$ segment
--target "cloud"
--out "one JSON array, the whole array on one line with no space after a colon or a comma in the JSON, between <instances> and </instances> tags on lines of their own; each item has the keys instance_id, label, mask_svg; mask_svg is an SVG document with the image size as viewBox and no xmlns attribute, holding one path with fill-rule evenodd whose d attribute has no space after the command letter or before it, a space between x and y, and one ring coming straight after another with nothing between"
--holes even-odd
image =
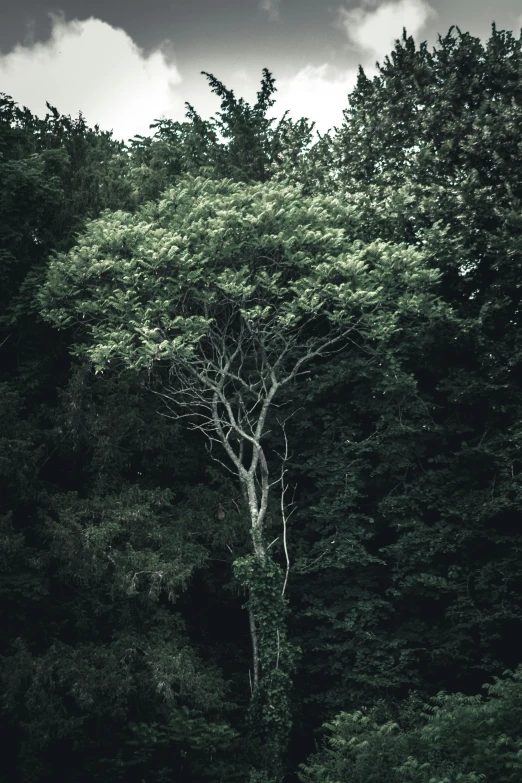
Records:
<instances>
[{"instance_id":1,"label":"cloud","mask_svg":"<svg viewBox=\"0 0 522 783\"><path fill-rule=\"evenodd\" d=\"M435 17L436 13L426 0L386 0L380 3L376 0L363 0L363 6L349 10L343 7L339 8L339 16L337 24L344 30L351 45L371 56L382 59L393 50L395 40L401 37L403 28L406 28L408 35L415 37L430 20Z\"/></svg>"},{"instance_id":2,"label":"cloud","mask_svg":"<svg viewBox=\"0 0 522 783\"><path fill-rule=\"evenodd\" d=\"M280 0L260 0L259 7L263 11L267 12L268 16L271 21L276 21L280 18L279 7Z\"/></svg>"},{"instance_id":3,"label":"cloud","mask_svg":"<svg viewBox=\"0 0 522 783\"><path fill-rule=\"evenodd\" d=\"M276 104L268 111L266 116L280 118L287 108L289 111L288 118L295 120L305 117L316 122L314 129L322 134L335 126L340 127L343 119L342 111L348 107L347 96L355 87L357 76L357 68L342 70L326 63L319 66L307 65L291 77L276 79Z\"/></svg>"},{"instance_id":4,"label":"cloud","mask_svg":"<svg viewBox=\"0 0 522 783\"><path fill-rule=\"evenodd\" d=\"M89 125L99 124L104 131L113 129L115 137L125 140L136 134L149 135L149 124L161 116L184 118L185 108L175 89L182 80L174 61L173 49L167 41L147 56L133 41L125 31L92 17L83 21L67 21L53 14L51 37L47 42L18 45L8 54L0 56L0 82L3 90L18 103L26 106L39 116L46 116L45 100L57 107L60 112L76 117L80 109Z\"/></svg>"}]
</instances>

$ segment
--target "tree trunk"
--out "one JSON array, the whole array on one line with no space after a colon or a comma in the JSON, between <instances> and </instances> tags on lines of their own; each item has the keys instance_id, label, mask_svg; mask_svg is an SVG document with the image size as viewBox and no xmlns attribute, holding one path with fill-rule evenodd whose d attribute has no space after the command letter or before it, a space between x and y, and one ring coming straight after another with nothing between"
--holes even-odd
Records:
<instances>
[{"instance_id":1,"label":"tree trunk","mask_svg":"<svg viewBox=\"0 0 522 783\"><path fill-rule=\"evenodd\" d=\"M253 671L253 691L254 693L259 684L259 646L255 618L252 604L249 607L249 616L250 630L252 649ZM252 590L249 588L249 593L250 605L252 602Z\"/></svg>"}]
</instances>

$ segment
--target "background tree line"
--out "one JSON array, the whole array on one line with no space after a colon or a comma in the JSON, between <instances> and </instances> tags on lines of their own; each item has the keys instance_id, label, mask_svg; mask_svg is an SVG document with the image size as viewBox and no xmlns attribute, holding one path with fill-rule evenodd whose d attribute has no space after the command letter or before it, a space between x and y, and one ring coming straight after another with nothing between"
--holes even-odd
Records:
<instances>
[{"instance_id":1,"label":"background tree line","mask_svg":"<svg viewBox=\"0 0 522 783\"><path fill-rule=\"evenodd\" d=\"M0 101L0 417L2 656L2 732L8 749L0 773L3 780L42 783L64 775L72 781L256 781L300 778L304 781L517 781L522 768L522 733L518 639L521 623L520 509L521 383L520 327L522 41L494 28L486 44L453 27L431 52L405 34L371 81L361 70L341 126L312 144L312 123L266 120L276 82L266 69L253 108L206 74L223 105L219 120L204 121L189 104L186 123L159 121L151 138L135 137L126 146L83 120L61 116L54 106L43 121L2 94ZM243 465L262 449L267 475L280 479L284 494L270 493L263 520L264 569L258 582L242 483L206 448L209 434L163 415L159 395L187 390L187 378L172 374L173 360L201 343L210 306L219 329L207 345L230 348L241 333L248 350L233 383L254 385L277 335L300 335L284 355L299 361L298 346L316 346L356 325L357 339L310 356L302 375L278 389L278 404L258 445L244 437ZM250 608L257 620L267 673L263 699L253 700ZM290 574L281 603L281 582L287 565L281 526L286 513ZM270 333L268 311L254 310L253 298L287 319ZM256 399L241 398L227 385L242 414L257 415ZM181 279L183 307L170 313ZM257 324L248 341L241 324ZM263 460L254 464L262 484Z\"/></svg>"}]
</instances>

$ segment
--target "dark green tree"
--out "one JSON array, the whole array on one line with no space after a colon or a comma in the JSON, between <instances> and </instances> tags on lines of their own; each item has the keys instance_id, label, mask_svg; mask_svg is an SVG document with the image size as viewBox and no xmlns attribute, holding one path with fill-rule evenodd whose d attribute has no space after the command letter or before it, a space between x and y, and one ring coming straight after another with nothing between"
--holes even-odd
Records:
<instances>
[{"instance_id":1,"label":"dark green tree","mask_svg":"<svg viewBox=\"0 0 522 783\"><path fill-rule=\"evenodd\" d=\"M205 476L196 445L178 439L172 427L168 439L135 385L130 390L123 376L115 383L98 381L83 365L71 361L63 335L41 321L33 298L51 250L68 250L85 221L96 216L102 208L134 205L127 152L110 135L88 127L82 117L74 121L52 108L42 121L4 95L0 104L0 198L1 276L0 488L2 636L2 732L7 746L1 779L26 783L53 779L65 766L70 780L141 780L146 766L149 779L162 780L168 772L189 768L204 779L230 777L224 754L236 736L222 715L227 711L227 685L208 654L199 652L189 636L180 612L174 609L195 570L206 565L210 538L205 531L205 519L213 524L218 496L206 486L205 512L195 484ZM184 488L176 498L171 494L177 475ZM221 540L234 541L229 525ZM197 507L198 537L194 537L194 515Z\"/></svg>"},{"instance_id":2,"label":"dark green tree","mask_svg":"<svg viewBox=\"0 0 522 783\"><path fill-rule=\"evenodd\" d=\"M294 535L302 559L296 563L292 600L301 605L292 630L304 651L297 689L304 694L303 723L311 726L319 703L326 719L339 709L373 704L384 692L390 701L415 686L426 696L446 687L477 688L482 678L519 663L509 639L518 634L522 621L519 518L521 509L519 450L521 405L520 341L517 268L521 257L519 141L522 61L520 40L495 28L486 44L453 28L431 52L405 34L371 81L361 71L340 131L315 146L311 160L291 169L297 181L310 190L330 192L364 210L366 237L407 242L424 251L431 267L441 269L440 295L455 310L456 322L401 331L381 367L359 368L342 356L318 369L303 398L296 388L293 402L314 412L289 423L289 440L301 444L288 480L296 485L297 514L302 524Z\"/></svg>"},{"instance_id":3,"label":"dark green tree","mask_svg":"<svg viewBox=\"0 0 522 783\"><path fill-rule=\"evenodd\" d=\"M288 179L297 164L304 165L306 151L311 143L313 124L303 119L297 122L287 118L285 113L275 128L271 127L275 119L266 119L266 112L274 103L275 79L265 67L255 106L251 106L229 89L212 74L204 72L214 93L222 100L218 119L203 120L192 105L187 102L187 121L182 123L168 119L158 120L150 126L156 131L149 137L136 136L130 140L128 155L129 164L126 176L135 206L151 199L159 198L162 192L185 174L253 183L277 179ZM219 140L218 131L224 140Z\"/></svg>"}]
</instances>

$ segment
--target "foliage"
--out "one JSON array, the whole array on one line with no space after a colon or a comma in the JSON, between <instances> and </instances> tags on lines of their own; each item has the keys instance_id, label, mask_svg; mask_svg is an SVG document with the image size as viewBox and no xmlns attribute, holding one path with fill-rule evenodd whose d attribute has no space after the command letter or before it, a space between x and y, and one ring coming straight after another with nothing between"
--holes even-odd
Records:
<instances>
[{"instance_id":1,"label":"foliage","mask_svg":"<svg viewBox=\"0 0 522 783\"><path fill-rule=\"evenodd\" d=\"M58 327L73 325L82 342L74 352L88 357L98 371L117 360L130 367L152 369L154 361L195 360L196 350L214 322L240 315L239 322L229 328L230 334L245 324L260 332L270 328L270 351L276 356L294 345L294 335L311 323L341 325L351 318L358 327L361 313L371 312L371 328L385 339L401 328L400 320L405 314L417 320L431 315L430 290L437 281L437 272L425 270L421 253L403 244L395 246L381 241L365 244L357 237L364 218L354 206L346 205L331 196L305 200L297 187L275 184L248 187L228 181L205 181L199 177L180 182L158 204L148 203L134 215L118 211L92 222L69 254L56 254L49 266L47 280L39 295L44 317ZM318 340L312 336L302 342L315 348ZM364 335L370 328L369 318L359 327Z\"/></svg>"},{"instance_id":2,"label":"foliage","mask_svg":"<svg viewBox=\"0 0 522 783\"><path fill-rule=\"evenodd\" d=\"M187 102L186 121L181 123L170 119L158 120L150 126L154 134L146 137L136 136L130 140L125 181L132 194L129 204L133 209L149 200L158 199L164 191L186 175L209 177L213 179L230 179L237 182L251 183L286 179L296 161L304 163L304 153L311 140L313 126L302 120L295 122L287 118L285 113L275 129L270 128L275 119L266 119L266 111L274 104L275 80L265 67L256 103L252 106L235 97L233 90L229 89L212 74L204 72L214 93L221 98L221 110L217 119L203 120L191 104Z\"/></svg>"},{"instance_id":3,"label":"foliage","mask_svg":"<svg viewBox=\"0 0 522 783\"><path fill-rule=\"evenodd\" d=\"M272 769L275 760L281 759L285 753L291 724L289 706L289 696L291 685L291 677L295 668L294 662L297 652L287 638L286 623L288 612L288 603L283 594L284 575L280 566L269 559L261 560L252 554L234 561L233 567L235 577L248 592L248 607L256 619L259 647L260 685L254 692L249 710L248 721L253 752L261 769Z\"/></svg>"},{"instance_id":4,"label":"foliage","mask_svg":"<svg viewBox=\"0 0 522 783\"><path fill-rule=\"evenodd\" d=\"M47 783L66 772L71 782L166 780L280 782L290 730L289 773L298 766L324 720L331 726L329 744L301 770L312 781L516 781L520 776L520 670L494 683L487 698L454 694L475 692L484 679L520 663L515 645L522 621L520 450L522 421L519 329L521 41L494 29L486 43L454 28L430 51L405 34L370 81L361 70L340 128L311 145L312 123L283 119L274 130L265 115L277 90L267 68L253 107L206 73L211 89L222 99L220 120L203 121L190 103L185 124L160 119L151 138L136 137L127 147L54 109L42 121L4 95L0 99L0 468L1 726L6 752L0 778L11 783ZM255 674L252 637L257 638L260 679L251 697L248 677Z\"/></svg>"},{"instance_id":5,"label":"foliage","mask_svg":"<svg viewBox=\"0 0 522 783\"><path fill-rule=\"evenodd\" d=\"M175 427L166 433L142 396L127 387L121 374L117 383L98 383L83 365L71 365L65 342L55 330L48 331L37 313L33 297L51 248L67 250L85 219L95 217L103 207L133 205L125 176L127 162L121 145L84 122L61 116L53 107L43 121L2 96L0 119L0 174L3 186L0 201L0 234L2 238L2 317L1 321L2 381L0 387L1 576L2 620L2 732L7 745L2 774L4 780L43 781L57 773L56 760L68 768L70 780L114 779L115 767L103 763L103 755L112 754L115 736L123 749L131 721L166 725L175 708L194 716L192 742L198 743L198 731L234 737L222 711L229 712L225 685L215 664L204 661L193 646L180 615L164 607L179 600L195 570L205 565L208 542L217 540L213 526L215 496L208 486L206 508L190 487L205 475L194 444L178 441ZM199 749L193 767L200 763L210 774L223 757L214 753L215 763ZM171 733L167 750L173 763L183 765L178 741ZM173 500L173 476L184 474L183 491ZM220 540L236 540L229 527ZM194 538L194 519L201 532Z\"/></svg>"},{"instance_id":6,"label":"foliage","mask_svg":"<svg viewBox=\"0 0 522 783\"><path fill-rule=\"evenodd\" d=\"M520 343L517 284L512 275L520 255L520 233L516 222L520 185L520 166L502 165L503 155L518 161L517 127L520 108L520 41L494 28L487 43L454 29L431 52L405 35L371 81L361 72L339 133L315 147L314 166L322 164L324 184L305 167L293 173L305 189L333 193L362 209L368 237L407 242L423 250L429 267L440 269L439 295L454 310L455 322L405 330L373 368L341 356L323 365L303 392L296 387L292 403L301 413L289 422L287 436L300 447L292 460L289 480L295 484L299 525L292 534L297 560L291 587L293 604L291 635L304 651L293 692L303 694L294 709L302 715L300 729L341 710L401 697L413 686L426 698L442 688L476 690L483 678L518 664L515 650L503 641L517 634L522 623L519 516L521 507L518 454L520 443Z\"/></svg>"},{"instance_id":7,"label":"foliage","mask_svg":"<svg viewBox=\"0 0 522 783\"><path fill-rule=\"evenodd\" d=\"M400 783L407 781L418 783L470 783L502 781L512 783L519 780L522 769L522 714L521 709L522 669L520 665L515 672L507 670L491 684L484 684L488 696L439 693L423 705L415 693L400 705L395 720L384 703L351 713L340 713L333 722L325 726L329 734L325 747L300 768L299 779L304 783L352 781L358 783Z\"/></svg>"}]
</instances>

